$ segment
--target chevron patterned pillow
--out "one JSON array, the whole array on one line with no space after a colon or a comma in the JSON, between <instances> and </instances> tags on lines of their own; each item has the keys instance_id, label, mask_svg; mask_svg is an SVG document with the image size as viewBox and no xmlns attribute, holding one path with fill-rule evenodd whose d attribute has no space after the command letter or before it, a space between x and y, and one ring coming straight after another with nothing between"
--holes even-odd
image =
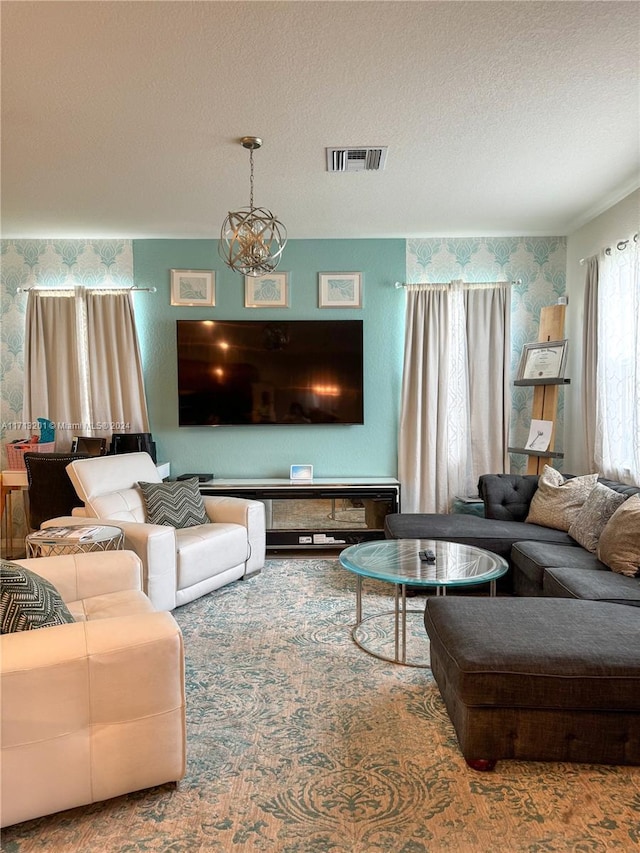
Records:
<instances>
[{"instance_id":1,"label":"chevron patterned pillow","mask_svg":"<svg viewBox=\"0 0 640 853\"><path fill-rule=\"evenodd\" d=\"M61 595L50 582L22 566L2 559L0 570L0 633L4 634L71 623L75 621L62 599Z\"/></svg>"},{"instance_id":2,"label":"chevron patterned pillow","mask_svg":"<svg viewBox=\"0 0 640 853\"><path fill-rule=\"evenodd\" d=\"M139 482L146 508L146 519L148 523L171 526L177 528L184 528L206 523L210 521L206 513L203 500L198 485L198 479L195 477L180 481L157 483Z\"/></svg>"}]
</instances>

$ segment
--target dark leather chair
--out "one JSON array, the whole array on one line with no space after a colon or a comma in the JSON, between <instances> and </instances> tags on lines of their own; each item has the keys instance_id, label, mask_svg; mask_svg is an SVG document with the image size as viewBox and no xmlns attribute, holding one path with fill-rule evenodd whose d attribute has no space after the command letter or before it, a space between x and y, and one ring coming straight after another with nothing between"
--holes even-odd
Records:
<instances>
[{"instance_id":1,"label":"dark leather chair","mask_svg":"<svg viewBox=\"0 0 640 853\"><path fill-rule=\"evenodd\" d=\"M58 453L40 453L26 452L24 458L28 484L28 523L31 530L38 530L44 521L61 516L70 516L73 508L83 506L70 480L65 467L73 460L88 458L88 454Z\"/></svg>"}]
</instances>

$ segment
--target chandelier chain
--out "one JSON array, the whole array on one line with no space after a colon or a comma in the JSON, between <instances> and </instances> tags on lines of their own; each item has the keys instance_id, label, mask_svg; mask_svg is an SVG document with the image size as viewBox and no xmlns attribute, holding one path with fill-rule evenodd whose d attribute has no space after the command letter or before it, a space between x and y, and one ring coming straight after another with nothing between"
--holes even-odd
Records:
<instances>
[{"instance_id":1,"label":"chandelier chain","mask_svg":"<svg viewBox=\"0 0 640 853\"><path fill-rule=\"evenodd\" d=\"M254 210L254 168L253 149L250 149L250 208Z\"/></svg>"}]
</instances>

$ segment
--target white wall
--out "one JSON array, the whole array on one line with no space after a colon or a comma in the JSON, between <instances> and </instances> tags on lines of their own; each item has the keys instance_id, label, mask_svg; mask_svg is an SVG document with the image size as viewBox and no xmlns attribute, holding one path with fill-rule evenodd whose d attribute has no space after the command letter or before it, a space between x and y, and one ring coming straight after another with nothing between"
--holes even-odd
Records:
<instances>
[{"instance_id":1,"label":"white wall","mask_svg":"<svg viewBox=\"0 0 640 853\"><path fill-rule=\"evenodd\" d=\"M638 189L570 235L567 240L567 264L566 291L569 298L566 333L569 340L568 366L566 375L571 378L571 384L565 392L564 471L577 474L588 472L583 425L581 371L582 367L582 343L584 308L584 288L586 268L579 263L580 259L592 256L607 246L611 246L637 232L640 224L640 189Z\"/></svg>"}]
</instances>

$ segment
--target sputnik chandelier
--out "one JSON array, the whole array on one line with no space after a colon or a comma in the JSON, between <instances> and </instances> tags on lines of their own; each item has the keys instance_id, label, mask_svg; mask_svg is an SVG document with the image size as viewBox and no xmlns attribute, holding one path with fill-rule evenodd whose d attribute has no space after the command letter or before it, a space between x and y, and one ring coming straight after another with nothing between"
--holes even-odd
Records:
<instances>
[{"instance_id":1,"label":"sputnik chandelier","mask_svg":"<svg viewBox=\"0 0 640 853\"><path fill-rule=\"evenodd\" d=\"M230 212L222 225L219 252L225 263L232 269L244 275L260 276L276 270L287 241L286 227L267 208L254 208L254 173L253 152L262 146L262 138L247 136L240 140L241 145L250 151L250 202L249 207Z\"/></svg>"}]
</instances>

